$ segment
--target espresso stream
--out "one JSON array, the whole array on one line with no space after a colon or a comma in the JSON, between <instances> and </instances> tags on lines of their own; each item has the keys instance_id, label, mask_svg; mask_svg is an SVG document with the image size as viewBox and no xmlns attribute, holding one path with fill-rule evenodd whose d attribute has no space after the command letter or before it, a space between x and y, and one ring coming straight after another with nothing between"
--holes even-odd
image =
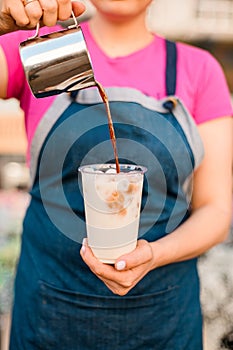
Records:
<instances>
[{"instance_id":1,"label":"espresso stream","mask_svg":"<svg viewBox=\"0 0 233 350\"><path fill-rule=\"evenodd\" d=\"M116 141L115 133L111 115L111 113L108 98L106 93L103 87L100 83L96 81L96 85L103 102L104 102L106 110L108 121L108 125L109 129L110 137L112 144L114 153L116 168L116 172L119 173L120 173L120 168L119 164L117 148Z\"/></svg>"}]
</instances>

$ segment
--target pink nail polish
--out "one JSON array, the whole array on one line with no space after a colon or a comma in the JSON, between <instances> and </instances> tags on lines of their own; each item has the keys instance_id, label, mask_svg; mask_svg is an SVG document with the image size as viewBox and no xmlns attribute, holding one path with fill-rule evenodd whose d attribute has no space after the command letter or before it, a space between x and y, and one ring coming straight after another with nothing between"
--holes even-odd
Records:
<instances>
[{"instance_id":1,"label":"pink nail polish","mask_svg":"<svg viewBox=\"0 0 233 350\"><path fill-rule=\"evenodd\" d=\"M126 266L126 262L124 261L119 261L118 263L117 261L116 268L116 269L120 271L121 270L123 270Z\"/></svg>"}]
</instances>

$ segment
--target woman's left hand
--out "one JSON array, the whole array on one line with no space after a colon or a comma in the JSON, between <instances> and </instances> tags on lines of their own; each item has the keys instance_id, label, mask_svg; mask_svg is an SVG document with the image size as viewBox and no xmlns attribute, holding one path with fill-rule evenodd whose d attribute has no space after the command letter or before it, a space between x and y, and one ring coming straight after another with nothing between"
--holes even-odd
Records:
<instances>
[{"instance_id":1,"label":"woman's left hand","mask_svg":"<svg viewBox=\"0 0 233 350\"><path fill-rule=\"evenodd\" d=\"M144 240L138 240L136 249L128 254L122 256L117 259L114 266L103 263L96 258L93 254L91 249L88 245L85 238L80 253L84 261L95 275L104 282L107 287L115 294L122 296L127 294L154 266L154 261L153 252L150 243Z\"/></svg>"}]
</instances>

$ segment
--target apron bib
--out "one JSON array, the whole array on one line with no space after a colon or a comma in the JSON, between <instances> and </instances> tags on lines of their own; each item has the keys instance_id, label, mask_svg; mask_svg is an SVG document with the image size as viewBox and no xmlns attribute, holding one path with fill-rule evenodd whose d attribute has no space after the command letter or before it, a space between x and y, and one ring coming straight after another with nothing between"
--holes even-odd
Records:
<instances>
[{"instance_id":1,"label":"apron bib","mask_svg":"<svg viewBox=\"0 0 233 350\"><path fill-rule=\"evenodd\" d=\"M82 240L86 235L81 184L77 171L78 167L85 164L114 162L112 145L110 140L106 112L97 89L91 88L70 96L65 94L58 96L38 126L31 148L31 174L32 178L31 199L24 222L21 253L16 280L15 305L13 315L11 342L11 350L53 350L110 350L114 349L129 350L202 350L202 324L199 297L199 283L195 259L162 267L152 271L125 297L116 296L92 273L82 260L79 253ZM107 88L106 92L108 96L117 140L117 145L120 162L146 166L148 170L146 174L143 189L139 237L152 242L170 233L189 217L193 170L199 165L203 155L203 148L195 123L179 99L174 96L175 76L174 61L176 57L175 45L168 42L168 48L173 54L168 55L167 68L167 84L169 97L159 101L147 96L136 90L127 88Z\"/></svg>"}]
</instances>

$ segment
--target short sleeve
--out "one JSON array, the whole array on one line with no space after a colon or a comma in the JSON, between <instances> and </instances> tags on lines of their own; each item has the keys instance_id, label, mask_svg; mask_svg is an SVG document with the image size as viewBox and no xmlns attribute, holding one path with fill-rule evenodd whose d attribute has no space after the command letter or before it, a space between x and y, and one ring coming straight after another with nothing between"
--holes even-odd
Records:
<instances>
[{"instance_id":1,"label":"short sleeve","mask_svg":"<svg viewBox=\"0 0 233 350\"><path fill-rule=\"evenodd\" d=\"M25 40L29 35L25 32L18 31L0 36L0 45L4 52L6 58L8 70L8 81L7 94L7 98L15 97L19 100L22 89L24 83L25 85L25 77L19 54L19 46L21 41Z\"/></svg>"},{"instance_id":2,"label":"short sleeve","mask_svg":"<svg viewBox=\"0 0 233 350\"><path fill-rule=\"evenodd\" d=\"M198 124L213 119L226 116L233 116L233 112L230 94L226 79L222 68L218 61L209 53L203 50L202 54L203 54L201 67L197 83L195 95L194 111L195 119Z\"/></svg>"}]
</instances>

